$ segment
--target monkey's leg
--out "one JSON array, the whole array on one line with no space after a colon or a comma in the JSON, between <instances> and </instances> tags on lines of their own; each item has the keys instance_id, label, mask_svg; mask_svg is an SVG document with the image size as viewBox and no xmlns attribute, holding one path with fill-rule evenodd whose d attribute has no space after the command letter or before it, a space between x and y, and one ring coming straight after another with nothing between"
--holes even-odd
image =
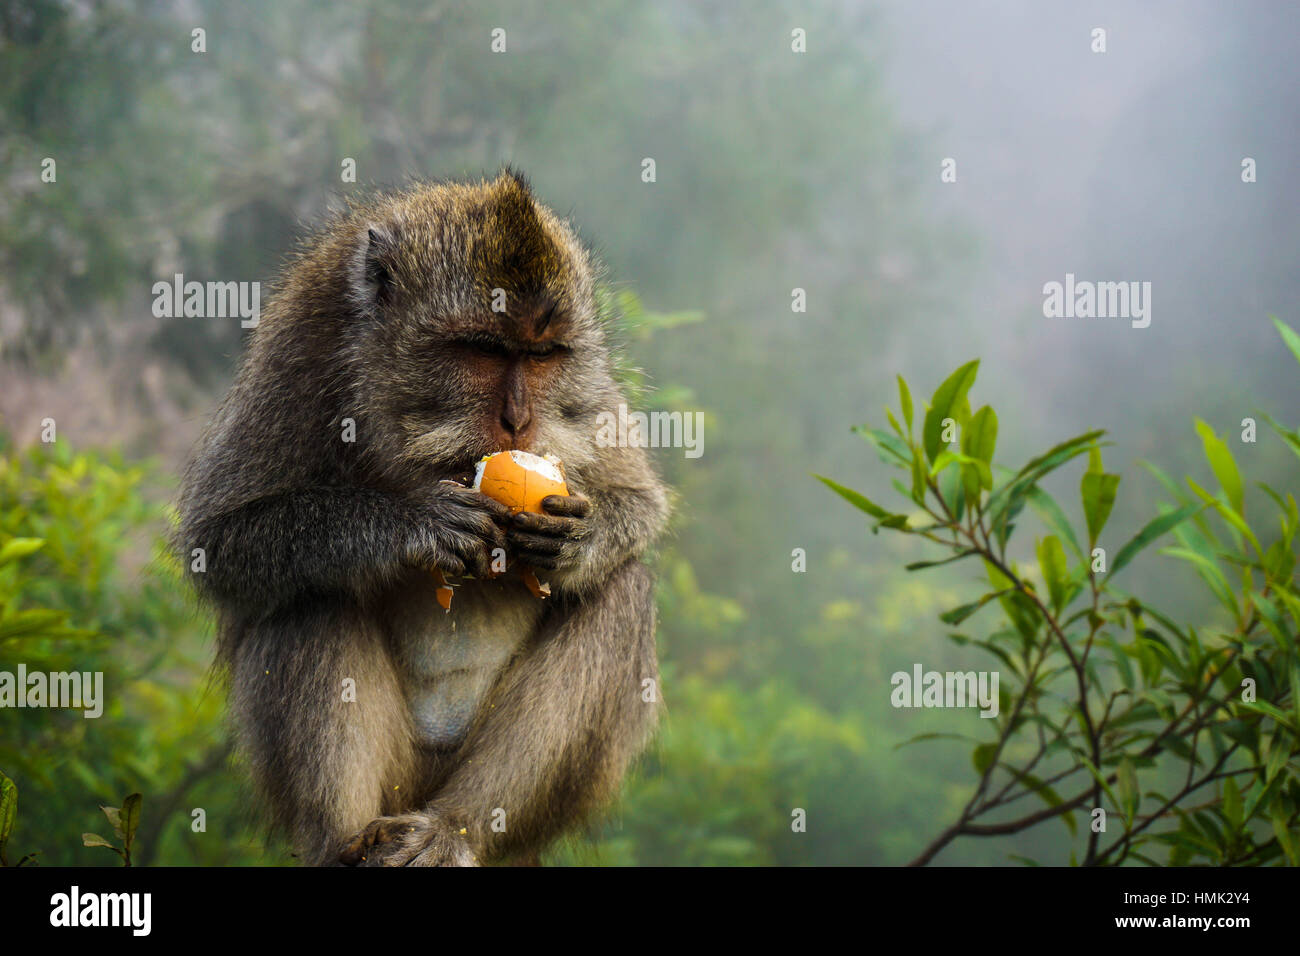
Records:
<instances>
[{"instance_id":1,"label":"monkey's leg","mask_svg":"<svg viewBox=\"0 0 1300 956\"><path fill-rule=\"evenodd\" d=\"M655 611L650 571L637 561L629 561L612 574L605 589L579 603L552 605L537 641L509 667L488 699L459 752L457 764L423 812L373 821L352 843L354 862L362 851L373 865L447 865L449 849L465 847L485 863L539 848L588 811L615 794L629 762L640 752L654 724L658 708L657 685L651 701L643 700L643 680L658 680L654 641Z\"/></svg>"},{"instance_id":2,"label":"monkey's leg","mask_svg":"<svg viewBox=\"0 0 1300 956\"><path fill-rule=\"evenodd\" d=\"M395 812L415 796L415 746L401 685L378 627L350 600L341 597L298 602L234 635L231 711L238 716L238 733L260 791L271 806L275 821L291 833L304 863L335 863L344 839L379 814Z\"/></svg>"}]
</instances>

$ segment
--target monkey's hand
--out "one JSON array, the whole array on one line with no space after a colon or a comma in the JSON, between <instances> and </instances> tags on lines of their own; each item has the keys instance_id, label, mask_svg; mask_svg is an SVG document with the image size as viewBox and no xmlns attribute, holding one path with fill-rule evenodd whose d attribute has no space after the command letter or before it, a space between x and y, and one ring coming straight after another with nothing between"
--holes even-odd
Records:
<instances>
[{"instance_id":1,"label":"monkey's hand","mask_svg":"<svg viewBox=\"0 0 1300 956\"><path fill-rule=\"evenodd\" d=\"M464 833L439 817L421 813L377 818L347 842L339 857L341 863L353 866L479 866L478 862L470 848Z\"/></svg>"},{"instance_id":2,"label":"monkey's hand","mask_svg":"<svg viewBox=\"0 0 1300 956\"><path fill-rule=\"evenodd\" d=\"M515 558L534 567L549 570L565 570L573 568L582 561L586 543L591 531L589 520L591 505L587 498L576 495L552 495L542 499L542 506L547 514L523 512L514 515L507 530L507 542Z\"/></svg>"},{"instance_id":3,"label":"monkey's hand","mask_svg":"<svg viewBox=\"0 0 1300 956\"><path fill-rule=\"evenodd\" d=\"M491 577L492 552L496 548L505 548L507 543L504 529L510 522L510 510L486 495L450 481L439 481L420 502L421 520L412 528L407 544L407 563L427 568L436 567L451 575L475 574L481 577Z\"/></svg>"}]
</instances>

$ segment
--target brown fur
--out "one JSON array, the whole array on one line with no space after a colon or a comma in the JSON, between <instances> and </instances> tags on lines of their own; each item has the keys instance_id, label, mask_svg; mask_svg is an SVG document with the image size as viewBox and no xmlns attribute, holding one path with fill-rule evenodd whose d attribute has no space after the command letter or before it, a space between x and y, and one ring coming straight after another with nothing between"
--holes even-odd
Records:
<instances>
[{"instance_id":1,"label":"brown fur","mask_svg":"<svg viewBox=\"0 0 1300 956\"><path fill-rule=\"evenodd\" d=\"M654 725L656 705L642 701L642 680L656 678L652 579L637 557L658 536L667 515L666 495L640 448L598 448L595 416L622 403L594 299L593 263L568 226L535 200L522 178L508 171L492 182L425 185L355 206L327 225L290 264L253 337L238 377L185 472L178 546L186 557L202 547L207 566L194 583L218 610L218 660L231 674L231 709L243 749L274 818L310 863L455 864L530 856L613 793ZM464 476L481 455L513 446L561 457L574 500L557 502L550 516L514 520L477 494L443 482ZM512 575L490 581L484 572L493 546L540 569L556 593L541 603ZM458 587L451 613L437 607L428 566L477 574ZM506 312L492 311L495 289L505 292ZM347 419L355 422L355 442L341 440ZM356 701L343 700L347 679L355 682Z\"/></svg>"}]
</instances>

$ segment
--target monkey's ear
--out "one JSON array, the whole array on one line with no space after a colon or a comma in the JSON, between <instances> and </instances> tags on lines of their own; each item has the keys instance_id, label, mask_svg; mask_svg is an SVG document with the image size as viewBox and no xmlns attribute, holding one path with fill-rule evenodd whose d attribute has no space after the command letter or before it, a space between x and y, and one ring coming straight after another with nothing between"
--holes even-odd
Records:
<instances>
[{"instance_id":1,"label":"monkey's ear","mask_svg":"<svg viewBox=\"0 0 1300 956\"><path fill-rule=\"evenodd\" d=\"M393 279L391 268L392 258L396 248L396 240L390 229L378 224L370 224L358 247L351 279L353 295L363 310L367 312L377 305L383 304L391 295Z\"/></svg>"}]
</instances>

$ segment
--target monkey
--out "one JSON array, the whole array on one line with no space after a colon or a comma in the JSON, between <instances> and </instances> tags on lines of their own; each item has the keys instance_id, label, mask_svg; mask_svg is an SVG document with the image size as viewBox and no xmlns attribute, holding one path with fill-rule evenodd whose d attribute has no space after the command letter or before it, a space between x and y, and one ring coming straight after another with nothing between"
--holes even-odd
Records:
<instances>
[{"instance_id":1,"label":"monkey","mask_svg":"<svg viewBox=\"0 0 1300 956\"><path fill-rule=\"evenodd\" d=\"M614 798L630 764L648 744L659 715L654 579L646 559L669 519L670 496L639 444L599 441L596 417L624 402L596 292L602 267L573 227L537 199L524 175L506 166L494 179L423 182L354 202L329 218L288 260L245 350L238 372L181 474L176 541L198 595L216 616L216 664L226 679L235 737L272 828L288 834L300 861L314 865L476 865L528 860ZM544 514L518 513L465 486L464 478L482 456L513 448L560 458L570 493L543 499ZM535 570L552 590L542 601L513 574L496 574L502 560ZM449 610L436 604L434 567L457 583Z\"/></svg>"}]
</instances>

